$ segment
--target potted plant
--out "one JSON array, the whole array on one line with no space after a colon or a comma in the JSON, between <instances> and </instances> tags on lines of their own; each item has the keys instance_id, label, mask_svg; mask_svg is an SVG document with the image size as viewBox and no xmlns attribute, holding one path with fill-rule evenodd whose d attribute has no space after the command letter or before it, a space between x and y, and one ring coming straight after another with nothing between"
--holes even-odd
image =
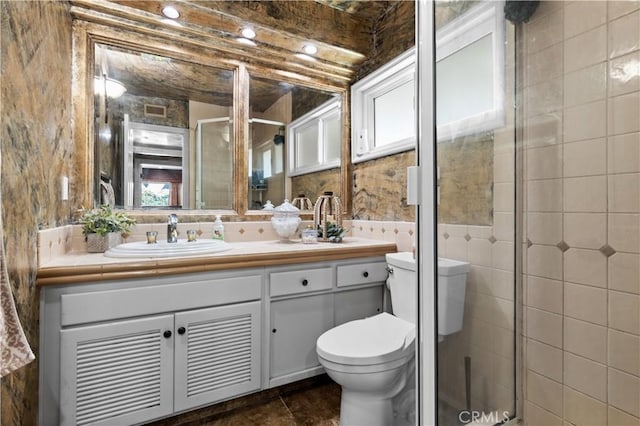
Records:
<instances>
[{"instance_id":1,"label":"potted plant","mask_svg":"<svg viewBox=\"0 0 640 426\"><path fill-rule=\"evenodd\" d=\"M135 224L135 220L123 212L114 212L107 203L96 209L90 210L84 210L79 220L82 225L84 234L87 242L87 251L93 253L101 253L114 246L120 244L122 233L127 234L130 230L131 226Z\"/></svg>"}]
</instances>

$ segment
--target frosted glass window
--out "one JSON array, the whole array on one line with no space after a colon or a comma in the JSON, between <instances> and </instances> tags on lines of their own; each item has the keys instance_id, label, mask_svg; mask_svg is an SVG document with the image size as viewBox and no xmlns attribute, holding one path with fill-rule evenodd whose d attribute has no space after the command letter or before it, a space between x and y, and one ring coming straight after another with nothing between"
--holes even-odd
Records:
<instances>
[{"instance_id":1,"label":"frosted glass window","mask_svg":"<svg viewBox=\"0 0 640 426\"><path fill-rule=\"evenodd\" d=\"M504 63L505 45L503 2L480 2L462 15L436 30L436 53L435 76L437 141L447 141L461 136L495 129L504 125L504 77L505 67Z\"/></svg>"},{"instance_id":2,"label":"frosted glass window","mask_svg":"<svg viewBox=\"0 0 640 426\"><path fill-rule=\"evenodd\" d=\"M284 144L274 145L274 153L273 172L274 174L278 174L283 172L284 162L283 148Z\"/></svg>"},{"instance_id":3,"label":"frosted glass window","mask_svg":"<svg viewBox=\"0 0 640 426\"><path fill-rule=\"evenodd\" d=\"M443 59L436 63L436 84L437 92L436 105L437 125L459 121L468 117L474 116L494 108L494 64L492 40L491 33L483 37Z\"/></svg>"},{"instance_id":4,"label":"frosted glass window","mask_svg":"<svg viewBox=\"0 0 640 426\"><path fill-rule=\"evenodd\" d=\"M313 165L318 163L318 122L314 122L298 131L296 135L297 167L303 167Z\"/></svg>"},{"instance_id":5,"label":"frosted glass window","mask_svg":"<svg viewBox=\"0 0 640 426\"><path fill-rule=\"evenodd\" d=\"M324 160L327 161L335 160L340 158L340 145L341 139L340 116L337 114L332 117L326 118L323 122L324 130L323 128L324 151Z\"/></svg>"},{"instance_id":6,"label":"frosted glass window","mask_svg":"<svg viewBox=\"0 0 640 426\"><path fill-rule=\"evenodd\" d=\"M380 147L394 143L399 140L403 140L414 137L415 133L414 90L414 81L410 80L405 83L394 88L380 96L374 98L374 115L375 147Z\"/></svg>"},{"instance_id":7,"label":"frosted glass window","mask_svg":"<svg viewBox=\"0 0 640 426\"><path fill-rule=\"evenodd\" d=\"M340 161L342 134L341 125L341 97L334 97L308 113L298 118L287 126L287 143L293 140L293 147L287 144L288 157L288 176L294 176L339 167Z\"/></svg>"},{"instance_id":8,"label":"frosted glass window","mask_svg":"<svg viewBox=\"0 0 640 426\"><path fill-rule=\"evenodd\" d=\"M262 163L263 174L264 178L270 178L272 175L271 153L271 152L271 149L263 151L262 158L262 159L263 165Z\"/></svg>"},{"instance_id":9,"label":"frosted glass window","mask_svg":"<svg viewBox=\"0 0 640 426\"><path fill-rule=\"evenodd\" d=\"M415 48L411 48L379 68L353 85L351 89L351 116L352 120L351 133L351 156L353 164L394 154L416 148L415 69Z\"/></svg>"}]
</instances>

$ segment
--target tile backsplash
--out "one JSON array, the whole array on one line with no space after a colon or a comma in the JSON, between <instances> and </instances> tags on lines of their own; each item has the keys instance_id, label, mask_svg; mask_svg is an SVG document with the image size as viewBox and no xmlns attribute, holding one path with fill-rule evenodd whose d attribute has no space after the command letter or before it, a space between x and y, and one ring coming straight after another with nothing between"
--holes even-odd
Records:
<instances>
[{"instance_id":1,"label":"tile backsplash","mask_svg":"<svg viewBox=\"0 0 640 426\"><path fill-rule=\"evenodd\" d=\"M415 223L408 222L346 220L342 224L348 231L348 236L395 242L399 251L411 251L415 240ZM38 232L38 261L40 265L50 261L54 258L72 252L81 253L86 251L86 242L80 225L69 225L60 227L46 229ZM279 239L270 222L266 221L255 222L224 222L225 232L225 240L229 242L264 241L275 240ZM162 239L166 230L166 225L162 223L146 223L134 225L131 234L122 242L129 242L146 241L146 231L158 231L158 238ZM195 230L199 238L210 238L213 234L213 222L178 223L178 233L180 238L185 238L186 230ZM314 222L305 219L300 226L300 230Z\"/></svg>"}]
</instances>

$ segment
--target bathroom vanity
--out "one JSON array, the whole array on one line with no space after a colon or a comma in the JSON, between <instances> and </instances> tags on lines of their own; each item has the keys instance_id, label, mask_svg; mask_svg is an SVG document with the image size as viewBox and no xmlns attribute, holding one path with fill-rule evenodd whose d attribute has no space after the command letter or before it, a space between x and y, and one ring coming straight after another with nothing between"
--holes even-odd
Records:
<instances>
[{"instance_id":1,"label":"bathroom vanity","mask_svg":"<svg viewBox=\"0 0 640 426\"><path fill-rule=\"evenodd\" d=\"M384 285L387 277L384 253L397 251L394 243L349 238L348 243L307 245L269 242L234 243L231 251L207 257L145 260L109 259L96 255L71 255L41 268L39 272L41 294L40 425L100 424L134 424L149 421L323 373L316 355L316 339L323 332L341 323L373 315L383 310Z\"/></svg>"}]
</instances>

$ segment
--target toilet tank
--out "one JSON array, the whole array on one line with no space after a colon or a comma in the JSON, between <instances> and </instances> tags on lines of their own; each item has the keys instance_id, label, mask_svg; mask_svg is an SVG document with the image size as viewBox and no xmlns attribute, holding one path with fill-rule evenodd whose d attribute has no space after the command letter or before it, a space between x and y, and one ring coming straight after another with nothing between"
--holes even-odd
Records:
<instances>
[{"instance_id":1,"label":"toilet tank","mask_svg":"<svg viewBox=\"0 0 640 426\"><path fill-rule=\"evenodd\" d=\"M445 258L438 258L438 335L446 335L461 331L463 320L467 276L470 268L469 263ZM391 296L392 312L396 316L413 323L417 323L417 294L416 261L411 252L387 253L386 258L390 271L388 282Z\"/></svg>"},{"instance_id":2,"label":"toilet tank","mask_svg":"<svg viewBox=\"0 0 640 426\"><path fill-rule=\"evenodd\" d=\"M416 267L416 262L411 252L386 253L386 258L389 269L389 276L388 283L391 296L392 311L393 315L415 324L417 323L417 290Z\"/></svg>"},{"instance_id":3,"label":"toilet tank","mask_svg":"<svg viewBox=\"0 0 640 426\"><path fill-rule=\"evenodd\" d=\"M462 329L464 311L467 275L470 268L469 263L445 258L438 258L438 334L442 336L458 332Z\"/></svg>"}]
</instances>

